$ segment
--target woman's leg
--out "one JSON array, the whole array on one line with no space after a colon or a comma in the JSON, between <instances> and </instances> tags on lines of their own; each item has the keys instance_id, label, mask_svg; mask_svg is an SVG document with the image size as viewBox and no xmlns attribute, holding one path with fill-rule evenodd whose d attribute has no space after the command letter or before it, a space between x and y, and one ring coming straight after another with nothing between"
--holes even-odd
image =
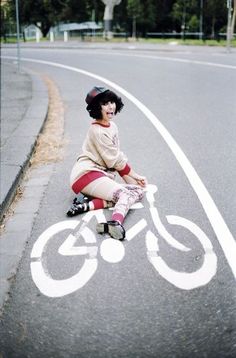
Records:
<instances>
[{"instance_id":1,"label":"woman's leg","mask_svg":"<svg viewBox=\"0 0 236 358\"><path fill-rule=\"evenodd\" d=\"M114 190L113 193L112 200L116 203L114 209L112 216L112 220L104 223L98 223L96 227L97 233L104 234L108 233L111 237L115 239L122 240L125 238L125 230L122 224L131 206L136 202L142 199L143 195L143 191L140 187L132 185L121 185L119 189Z\"/></svg>"},{"instance_id":2,"label":"woman's leg","mask_svg":"<svg viewBox=\"0 0 236 358\"><path fill-rule=\"evenodd\" d=\"M115 203L114 211L111 219L121 222L122 224L127 213L130 208L135 202L140 201L143 197L143 190L140 186L134 185L120 184L111 179L107 177L102 177L92 182L86 186L83 190L83 194L91 196L98 199L94 200L100 200L104 202L103 207L111 202Z\"/></svg>"},{"instance_id":3,"label":"woman's leg","mask_svg":"<svg viewBox=\"0 0 236 358\"><path fill-rule=\"evenodd\" d=\"M125 236L125 231L122 224L128 211L133 204L138 201L142 199L143 195L143 189L137 185L127 184L120 184L109 178L104 176L93 181L84 187L82 191L84 195L92 196L94 199L88 203L81 204L81 208L76 214L85 212L91 210L107 207L111 203L115 204L114 210L112 216L112 220L105 223L101 223L97 225L97 231L100 233L108 233L114 238L119 239L123 239Z\"/></svg>"},{"instance_id":4,"label":"woman's leg","mask_svg":"<svg viewBox=\"0 0 236 358\"><path fill-rule=\"evenodd\" d=\"M119 240L123 240L125 236L125 230L122 225L122 224L127 213L131 206L136 202L142 199L143 195L143 189L136 185L124 185L117 183L111 179L106 177L106 178L103 177L91 183L83 189L83 193L100 199L100 200L104 200L107 202L114 202L115 204L114 210L112 216L112 220L105 223L99 223L97 226L97 232L101 234L108 233L112 237Z\"/></svg>"},{"instance_id":5,"label":"woman's leg","mask_svg":"<svg viewBox=\"0 0 236 358\"><path fill-rule=\"evenodd\" d=\"M115 191L113 196L113 200L116 204L115 205L114 211L112 215L112 220L118 221L122 224L131 206L135 203L143 199L143 189L140 187L136 185L122 185L122 188L119 189Z\"/></svg>"},{"instance_id":6,"label":"woman's leg","mask_svg":"<svg viewBox=\"0 0 236 358\"><path fill-rule=\"evenodd\" d=\"M67 216L71 217L91 210L101 209L114 206L114 203L101 198L101 195L103 198L103 194L100 195L99 198L96 198L96 192L93 191L97 186L97 180L100 179L106 178L108 177L100 172L92 171L87 173L81 177L73 181L73 174L71 177L71 187L73 191L77 194L79 193L84 194L84 198L81 202L81 200L74 199L73 204L70 209L67 213Z\"/></svg>"},{"instance_id":7,"label":"woman's leg","mask_svg":"<svg viewBox=\"0 0 236 358\"><path fill-rule=\"evenodd\" d=\"M114 203L112 199L113 197L113 192L114 188L119 189L120 185L113 180L105 176L90 182L82 191L83 194L95 198L89 202L89 210L93 210L106 208L114 206Z\"/></svg>"}]
</instances>

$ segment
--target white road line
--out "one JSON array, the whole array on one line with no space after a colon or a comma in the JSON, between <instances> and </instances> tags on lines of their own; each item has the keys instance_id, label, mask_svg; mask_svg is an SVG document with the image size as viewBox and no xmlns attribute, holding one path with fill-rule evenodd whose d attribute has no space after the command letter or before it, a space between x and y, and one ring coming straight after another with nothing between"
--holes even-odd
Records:
<instances>
[{"instance_id":1,"label":"white road line","mask_svg":"<svg viewBox=\"0 0 236 358\"><path fill-rule=\"evenodd\" d=\"M193 64L198 65L203 65L207 66L216 67L227 69L236 70L236 66L217 63L212 62L195 60L179 58L175 57L161 56L152 55L134 54L124 54L118 53L118 55L123 56L129 56L143 58L147 58L159 60L166 61L176 62ZM115 55L115 53L112 53L112 55Z\"/></svg>"},{"instance_id":2,"label":"white road line","mask_svg":"<svg viewBox=\"0 0 236 358\"><path fill-rule=\"evenodd\" d=\"M184 63L206 66L216 67L225 69L236 70L236 65L224 64L213 62L190 59L179 58L179 57L162 56L146 54L134 53L117 52L119 51L113 49L111 53L111 51L109 51L109 56L115 56L144 58L165 61L177 62ZM96 50L96 55L108 56L107 49L103 51L99 50ZM80 53L87 54L91 54L91 50L81 49L80 48ZM55 50L53 49L45 49L43 50L50 51ZM190 54L190 52L181 52L184 54ZM223 54L211 54L214 55L225 55ZM25 51L30 50L28 49L24 49ZM35 50L39 50L39 48L37 49L33 49ZM6 56L2 56L3 58ZM59 50L62 51L62 49ZM66 51L68 50L63 50ZM224 54L227 55L229 54Z\"/></svg>"},{"instance_id":3,"label":"white road line","mask_svg":"<svg viewBox=\"0 0 236 358\"><path fill-rule=\"evenodd\" d=\"M22 61L32 62L56 67L72 71L95 79L104 83L120 93L132 102L150 121L163 138L171 150L183 170L198 198L209 220L216 235L235 278L236 278L236 242L233 237L224 220L217 207L194 168L180 147L175 140L160 121L158 119L146 106L130 93L120 86L113 82L103 77L82 69L77 68L53 62L28 58L21 58ZM4 58L16 59L16 57L4 56ZM196 61L197 64L200 61Z\"/></svg>"},{"instance_id":4,"label":"white road line","mask_svg":"<svg viewBox=\"0 0 236 358\"><path fill-rule=\"evenodd\" d=\"M192 64L206 66L216 67L225 69L236 70L236 66L234 65L230 65L212 62L189 59L179 58L177 57L161 56L146 54L123 53L119 52L115 52L116 50L111 51L113 52L109 52L109 56L115 56L144 58L164 61L168 61L175 62ZM102 55L104 56L104 52L100 51L96 51L96 55ZM83 54L87 53L91 54L91 51L83 50L82 49ZM105 53L106 57L108 53Z\"/></svg>"}]
</instances>

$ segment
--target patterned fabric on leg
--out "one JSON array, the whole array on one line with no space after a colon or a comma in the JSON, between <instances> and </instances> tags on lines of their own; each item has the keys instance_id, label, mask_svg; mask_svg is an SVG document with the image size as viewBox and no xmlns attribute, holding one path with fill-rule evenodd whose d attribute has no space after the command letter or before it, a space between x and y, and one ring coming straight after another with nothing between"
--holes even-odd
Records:
<instances>
[{"instance_id":1,"label":"patterned fabric on leg","mask_svg":"<svg viewBox=\"0 0 236 358\"><path fill-rule=\"evenodd\" d=\"M143 198L144 192L143 194L143 189L137 186L133 185L127 185L122 188L118 189L113 195L113 201L116 203L112 217L113 220L116 220L118 218L121 223L122 223L128 211L132 205Z\"/></svg>"}]
</instances>

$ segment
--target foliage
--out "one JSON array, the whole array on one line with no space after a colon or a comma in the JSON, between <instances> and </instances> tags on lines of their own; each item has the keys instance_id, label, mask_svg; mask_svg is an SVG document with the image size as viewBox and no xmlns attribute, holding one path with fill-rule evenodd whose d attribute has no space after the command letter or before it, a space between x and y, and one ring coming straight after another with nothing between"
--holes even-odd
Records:
<instances>
[{"instance_id":1,"label":"foliage","mask_svg":"<svg viewBox=\"0 0 236 358\"><path fill-rule=\"evenodd\" d=\"M182 30L186 31L199 31L200 6L200 2L197 0L192 0L188 1L184 0L177 0L173 6L172 12L172 16L175 21L175 25L178 31Z\"/></svg>"},{"instance_id":2,"label":"foliage","mask_svg":"<svg viewBox=\"0 0 236 358\"><path fill-rule=\"evenodd\" d=\"M204 5L204 15L205 13L204 19L205 17L204 26L204 31L206 34L210 34L213 39L218 31L219 32L220 32L222 27L227 24L227 3L226 1L218 0L208 0Z\"/></svg>"},{"instance_id":3,"label":"foliage","mask_svg":"<svg viewBox=\"0 0 236 358\"><path fill-rule=\"evenodd\" d=\"M92 11L94 8L101 12L99 14L100 16L103 11L103 4L100 2L95 0L91 1L83 0L38 0L26 0L22 1L19 1L19 15L21 24L27 25L34 24L40 28L44 37L46 36L50 28L60 22L81 22L91 20L92 15ZM11 17L15 19L15 0L9 0L9 5L11 9Z\"/></svg>"},{"instance_id":4,"label":"foliage","mask_svg":"<svg viewBox=\"0 0 236 358\"><path fill-rule=\"evenodd\" d=\"M127 3L127 12L129 17L139 17L141 14L141 0L128 0Z\"/></svg>"},{"instance_id":5,"label":"foliage","mask_svg":"<svg viewBox=\"0 0 236 358\"><path fill-rule=\"evenodd\" d=\"M2 37L5 39L6 33L10 31L7 30L9 30L11 23L10 18L11 20L11 8L9 4L7 3L3 3L5 4L1 5L1 21L0 25L1 24L0 28L1 36ZM8 22L6 22L6 19L8 19Z\"/></svg>"},{"instance_id":6,"label":"foliage","mask_svg":"<svg viewBox=\"0 0 236 358\"><path fill-rule=\"evenodd\" d=\"M206 37L216 38L218 33L227 27L227 0L122 0L121 3L114 8L114 19L113 23L115 31L123 31L132 33L132 27L135 19L137 32L144 37L147 32L162 32L199 31L201 13L203 21L203 31ZM102 0L19 0L19 8L20 22L23 26L31 24L35 24L39 26L44 36L46 36L50 28L59 22L81 22L93 20L103 22L104 6ZM8 0L8 11L5 11L5 15L3 23L1 26L1 32L5 32L5 24L15 20L15 0ZM235 0L231 2L235 5ZM203 6L201 10L201 3Z\"/></svg>"},{"instance_id":7,"label":"foliage","mask_svg":"<svg viewBox=\"0 0 236 358\"><path fill-rule=\"evenodd\" d=\"M135 20L139 29L139 33L140 31L143 36L147 30L150 28L155 27L156 12L155 5L155 1L153 0L128 0L127 3L127 12L129 19Z\"/></svg>"},{"instance_id":8,"label":"foliage","mask_svg":"<svg viewBox=\"0 0 236 358\"><path fill-rule=\"evenodd\" d=\"M42 32L43 36L46 36L50 28L57 20L67 3L67 1L63 2L59 0L27 0L23 1L19 1L19 15L21 24L29 25L34 24L40 28ZM15 0L8 0L11 8L11 13L12 17L15 17Z\"/></svg>"}]
</instances>

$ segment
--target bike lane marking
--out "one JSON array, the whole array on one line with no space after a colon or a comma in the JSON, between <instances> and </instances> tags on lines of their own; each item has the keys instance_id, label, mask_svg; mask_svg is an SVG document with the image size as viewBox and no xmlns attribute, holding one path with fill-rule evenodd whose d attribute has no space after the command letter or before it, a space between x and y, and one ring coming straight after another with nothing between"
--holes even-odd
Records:
<instances>
[{"instance_id":1,"label":"bike lane marking","mask_svg":"<svg viewBox=\"0 0 236 358\"><path fill-rule=\"evenodd\" d=\"M64 221L52 225L42 233L34 244L31 254L31 272L34 283L43 294L49 297L61 297L74 292L82 288L91 278L95 273L98 263L97 257L98 249L96 237L92 230L87 225L94 216L98 222L105 222L104 210L100 209L86 213L82 220ZM148 259L160 275L170 283L178 288L186 290L190 290L207 284L216 273L217 267L217 258L214 252L211 242L202 230L194 223L184 218L171 215L167 215L167 221L172 225L176 225L181 226L190 231L201 243L204 251L203 262L200 268L193 272L189 273L172 269L161 256L158 243L159 238L149 230L145 237ZM72 256L76 255L84 258L84 263L78 273L70 278L59 280L52 277L43 263L44 259L43 254L47 250L48 241L54 237L58 233L66 229L70 229L74 230L73 234L69 234L65 240L58 249L58 253L65 256ZM170 246L182 251L190 251L185 246L181 245L165 230L163 232L163 225L160 220L153 216L153 210L156 211L156 215L159 216L154 204L155 200L154 195L157 191L156 185L149 184L145 190L147 199L150 205L150 209L158 234L164 238ZM109 263L118 263L125 257L125 247L121 241L115 240L106 235L102 241L100 247L100 253L102 258ZM131 240L141 231L147 227L147 223L145 219L141 219L127 231L127 243ZM85 246L77 246L77 240L81 238L85 241ZM137 203L141 205L133 205L130 209L138 209L143 208L142 203Z\"/></svg>"},{"instance_id":2,"label":"bike lane marking","mask_svg":"<svg viewBox=\"0 0 236 358\"><path fill-rule=\"evenodd\" d=\"M207 216L216 235L235 278L236 278L236 242L233 237L216 205L196 171L188 159L183 151L172 136L160 121L147 107L134 96L116 83L94 73L78 68L54 62L29 58L21 58L22 61L37 63L56 67L75 72L95 79L101 81L120 93L128 99L147 117L162 137L174 155L185 174L197 196ZM3 56L2 58L16 59L16 57L10 56Z\"/></svg>"}]
</instances>

